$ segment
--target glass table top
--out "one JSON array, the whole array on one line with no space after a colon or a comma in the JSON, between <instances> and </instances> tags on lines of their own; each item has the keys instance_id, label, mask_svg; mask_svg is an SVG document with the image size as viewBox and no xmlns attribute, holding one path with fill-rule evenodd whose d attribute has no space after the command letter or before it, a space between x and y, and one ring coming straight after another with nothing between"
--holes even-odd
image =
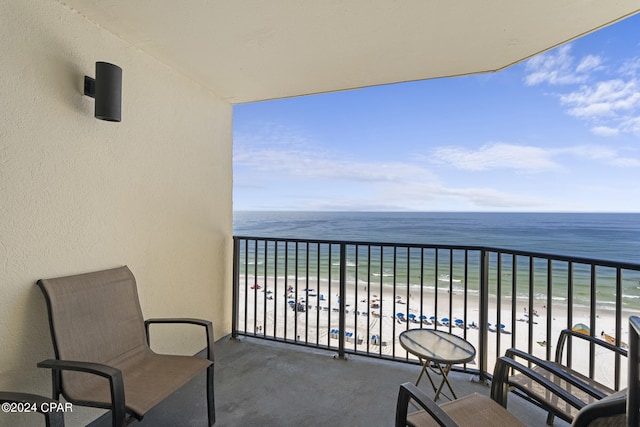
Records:
<instances>
[{"instance_id":1,"label":"glass table top","mask_svg":"<svg viewBox=\"0 0 640 427\"><path fill-rule=\"evenodd\" d=\"M402 332L399 337L400 343L404 349L420 358L425 359L439 363L453 364L470 362L475 357L476 351L472 344L460 337L441 330L425 329L413 329Z\"/></svg>"}]
</instances>

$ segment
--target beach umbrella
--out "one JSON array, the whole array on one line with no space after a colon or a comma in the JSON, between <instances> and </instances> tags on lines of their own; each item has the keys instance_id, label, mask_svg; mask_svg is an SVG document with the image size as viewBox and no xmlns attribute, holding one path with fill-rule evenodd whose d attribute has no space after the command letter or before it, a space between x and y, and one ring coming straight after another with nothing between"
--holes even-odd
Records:
<instances>
[{"instance_id":1,"label":"beach umbrella","mask_svg":"<svg viewBox=\"0 0 640 427\"><path fill-rule=\"evenodd\" d=\"M460 325L464 323L465 322L461 319L455 319L454 322L458 325Z\"/></svg>"},{"instance_id":2,"label":"beach umbrella","mask_svg":"<svg viewBox=\"0 0 640 427\"><path fill-rule=\"evenodd\" d=\"M580 333L587 335L590 335L590 328L586 325L583 323L577 323L572 327L572 331Z\"/></svg>"},{"instance_id":3,"label":"beach umbrella","mask_svg":"<svg viewBox=\"0 0 640 427\"><path fill-rule=\"evenodd\" d=\"M434 319L435 321L435 316L430 316L430 318L429 319L433 321Z\"/></svg>"},{"instance_id":4,"label":"beach umbrella","mask_svg":"<svg viewBox=\"0 0 640 427\"><path fill-rule=\"evenodd\" d=\"M411 319L414 319L416 317L415 314L412 313L407 316Z\"/></svg>"},{"instance_id":5,"label":"beach umbrella","mask_svg":"<svg viewBox=\"0 0 640 427\"><path fill-rule=\"evenodd\" d=\"M397 315L397 317L404 317L404 313L398 312Z\"/></svg>"},{"instance_id":6,"label":"beach umbrella","mask_svg":"<svg viewBox=\"0 0 640 427\"><path fill-rule=\"evenodd\" d=\"M424 315L421 315L420 318L422 320L424 320L428 318Z\"/></svg>"},{"instance_id":7,"label":"beach umbrella","mask_svg":"<svg viewBox=\"0 0 640 427\"><path fill-rule=\"evenodd\" d=\"M449 318L445 317L444 317L440 320L443 322L449 322Z\"/></svg>"}]
</instances>

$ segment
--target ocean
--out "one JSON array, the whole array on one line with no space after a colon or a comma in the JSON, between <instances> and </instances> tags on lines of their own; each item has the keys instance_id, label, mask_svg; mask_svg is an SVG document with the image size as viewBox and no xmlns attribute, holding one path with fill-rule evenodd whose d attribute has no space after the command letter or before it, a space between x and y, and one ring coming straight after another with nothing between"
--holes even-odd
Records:
<instances>
[{"instance_id":1,"label":"ocean","mask_svg":"<svg viewBox=\"0 0 640 427\"><path fill-rule=\"evenodd\" d=\"M342 240L382 242L484 246L608 260L621 262L640 263L640 214L584 213L488 213L370 212L272 212L243 211L234 213L233 235L258 237Z\"/></svg>"},{"instance_id":2,"label":"ocean","mask_svg":"<svg viewBox=\"0 0 640 427\"><path fill-rule=\"evenodd\" d=\"M233 233L237 236L253 237L340 240L385 243L410 243L436 245L480 246L629 263L640 264L640 214L584 213L484 213L372 212L248 212L234 212ZM410 287L426 282L426 288L450 285L453 290L462 283L464 272L456 266L452 272L447 271L446 253L440 261L445 263L439 274L433 266L427 271L419 271L417 261L410 266L400 265L393 275L384 265L373 265L372 277L382 277L385 285L408 283ZM628 308L640 308L640 272L626 270L623 282L623 305ZM615 304L615 281L613 269L600 269L598 273L598 303L609 305ZM589 267L578 265L575 270L574 303L589 305ZM566 301L566 266L554 269L554 299ZM535 284L535 295L541 299L545 296L545 263L535 263L536 276L541 281ZM365 260L355 260L352 253L347 259L348 275L359 275L348 279L363 283L362 273L355 270L355 265L364 264ZM517 283L526 283L528 265L518 266ZM469 270L478 272L478 260L470 259ZM523 293L519 298L526 298L527 286L518 285ZM490 293L495 294L497 289L491 288ZM505 283L511 280L505 275Z\"/></svg>"}]
</instances>

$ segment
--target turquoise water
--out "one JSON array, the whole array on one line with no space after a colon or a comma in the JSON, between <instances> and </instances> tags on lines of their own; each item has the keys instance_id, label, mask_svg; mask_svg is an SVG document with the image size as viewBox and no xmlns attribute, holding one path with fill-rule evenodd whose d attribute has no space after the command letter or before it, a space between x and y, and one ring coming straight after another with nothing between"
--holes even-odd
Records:
<instances>
[{"instance_id":1,"label":"turquoise water","mask_svg":"<svg viewBox=\"0 0 640 427\"><path fill-rule=\"evenodd\" d=\"M411 243L489 246L619 261L640 263L640 214L558 213L454 213L358 212L234 212L234 235L312 239L328 239Z\"/></svg>"},{"instance_id":2,"label":"turquoise water","mask_svg":"<svg viewBox=\"0 0 640 427\"><path fill-rule=\"evenodd\" d=\"M235 212L234 217L234 235L276 238L318 239L438 245L484 246L638 264L640 260L640 214L510 213L395 213L329 212ZM444 250L367 247L349 247L346 259L348 284L397 286L401 289L442 289L478 291L480 266L478 251L468 251L466 266L464 250ZM533 272L533 294L535 298L546 299L549 275L554 300L565 301L569 298L567 262L553 261L551 275L546 260L536 259L532 267L527 257L516 257L516 269L512 255L503 255L501 269L497 269L497 256L491 255L489 292L496 294L499 280L502 295L509 296L515 291L517 297L526 298L529 293L529 276ZM281 242L277 249L279 262L277 276L295 275L295 262L284 265L285 249L291 260L297 249L298 261L297 272L312 281L318 278L337 280L339 273L339 251L338 246L291 244L286 247ZM595 272L598 304L614 306L615 298L615 269L600 267ZM573 301L578 304L589 305L591 270L586 264L574 264L573 269ZM623 306L640 309L640 273L624 269L622 278L623 290ZM249 248L249 263L258 257L257 268L248 272L264 274L264 266L272 274L276 268L273 258L264 258L265 249L272 256L276 251L275 244Z\"/></svg>"}]
</instances>

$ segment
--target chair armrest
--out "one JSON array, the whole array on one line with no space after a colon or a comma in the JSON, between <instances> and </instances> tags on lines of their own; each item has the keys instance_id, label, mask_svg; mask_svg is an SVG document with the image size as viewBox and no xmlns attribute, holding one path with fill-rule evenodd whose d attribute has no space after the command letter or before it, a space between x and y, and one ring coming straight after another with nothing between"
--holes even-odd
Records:
<instances>
[{"instance_id":1,"label":"chair armrest","mask_svg":"<svg viewBox=\"0 0 640 427\"><path fill-rule=\"evenodd\" d=\"M125 395L122 373L119 369L104 364L89 362L48 359L38 363L37 366L39 367L52 369L52 373L54 392L54 396L59 388L59 373L64 370L71 371L83 372L101 376L108 379L110 388L112 417L115 425L126 425L126 418Z\"/></svg>"},{"instance_id":2,"label":"chair armrest","mask_svg":"<svg viewBox=\"0 0 640 427\"><path fill-rule=\"evenodd\" d=\"M568 337L574 337L582 339L612 351L623 356L628 357L628 351L620 347L616 346L599 338L588 335L568 329L565 329L561 331L558 341L555 359L557 363L562 363L563 350Z\"/></svg>"},{"instance_id":3,"label":"chair armrest","mask_svg":"<svg viewBox=\"0 0 640 427\"><path fill-rule=\"evenodd\" d=\"M627 397L626 395L619 395L613 397L604 399L593 403L586 406L577 413L572 423L572 427L587 427L595 420L601 418L626 415Z\"/></svg>"},{"instance_id":4,"label":"chair armrest","mask_svg":"<svg viewBox=\"0 0 640 427\"><path fill-rule=\"evenodd\" d=\"M554 374L554 375L586 393L598 399L606 398L606 394L599 390L593 387L589 384L574 376L570 373L562 369L557 364L539 358L530 354L514 348L506 350L506 357L513 359L513 356L516 356L534 364Z\"/></svg>"},{"instance_id":5,"label":"chair armrest","mask_svg":"<svg viewBox=\"0 0 640 427\"><path fill-rule=\"evenodd\" d=\"M491 398L504 407L507 408L507 398L510 387L514 387L537 401L548 410L554 411L553 407L535 397L528 389L516 383L509 382L509 370L514 369L542 386L549 391L576 408L580 409L584 407L586 403L572 395L557 384L549 380L537 372L518 362L507 356L502 356L497 361L494 370L491 387ZM551 365L550 364L549 368L554 368L561 372L557 373L565 375L567 374Z\"/></svg>"},{"instance_id":6,"label":"chair armrest","mask_svg":"<svg viewBox=\"0 0 640 427\"><path fill-rule=\"evenodd\" d=\"M145 320L145 326L147 338L147 343L150 344L150 338L149 329L150 325L155 323L168 324L191 324L205 327L205 329L207 344L207 359L213 362L214 361L213 346L213 331L212 322L208 320L189 318L154 318Z\"/></svg>"},{"instance_id":7,"label":"chair armrest","mask_svg":"<svg viewBox=\"0 0 640 427\"><path fill-rule=\"evenodd\" d=\"M64 421L63 412L56 410L60 402L39 395L15 392L4 392L0 391L0 403L11 403L26 404L35 411L45 416L46 427L64 427ZM3 406L3 412L11 412L10 407L5 411Z\"/></svg>"},{"instance_id":8,"label":"chair armrest","mask_svg":"<svg viewBox=\"0 0 640 427\"><path fill-rule=\"evenodd\" d=\"M400 386L397 403L395 427L406 427L407 423L408 402L412 399L426 411L440 426L447 427L458 427L457 423L452 419L431 399L421 390L411 383L405 383Z\"/></svg>"}]
</instances>

